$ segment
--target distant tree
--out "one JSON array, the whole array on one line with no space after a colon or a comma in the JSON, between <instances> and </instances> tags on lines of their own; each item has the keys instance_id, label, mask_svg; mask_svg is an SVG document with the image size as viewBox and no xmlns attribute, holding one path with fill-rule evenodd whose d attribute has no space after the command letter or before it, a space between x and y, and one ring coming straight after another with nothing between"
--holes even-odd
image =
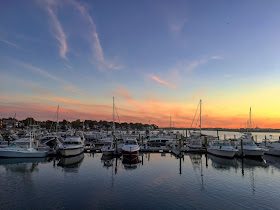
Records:
<instances>
[{"instance_id":1,"label":"distant tree","mask_svg":"<svg viewBox=\"0 0 280 210\"><path fill-rule=\"evenodd\" d=\"M81 122L80 119L76 119L78 120L72 122L71 125L72 123L72 127L76 129L80 127Z\"/></svg>"}]
</instances>

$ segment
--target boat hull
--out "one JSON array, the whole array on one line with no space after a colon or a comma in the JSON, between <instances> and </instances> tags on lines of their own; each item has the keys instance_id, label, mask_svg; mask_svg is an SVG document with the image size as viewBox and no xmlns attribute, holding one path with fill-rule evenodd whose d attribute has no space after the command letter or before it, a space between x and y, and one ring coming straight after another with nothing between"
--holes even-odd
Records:
<instances>
[{"instance_id":1,"label":"boat hull","mask_svg":"<svg viewBox=\"0 0 280 210\"><path fill-rule=\"evenodd\" d=\"M139 154L139 150L134 151L130 151L122 150L122 154L125 156L138 156Z\"/></svg>"},{"instance_id":2,"label":"boat hull","mask_svg":"<svg viewBox=\"0 0 280 210\"><path fill-rule=\"evenodd\" d=\"M277 156L280 156L280 149L270 148L269 147L269 151L265 152L265 154Z\"/></svg>"},{"instance_id":3,"label":"boat hull","mask_svg":"<svg viewBox=\"0 0 280 210\"><path fill-rule=\"evenodd\" d=\"M253 150L243 149L243 156L254 157L262 157L264 155L265 151L263 150ZM239 149L238 154L240 156L242 156L241 149Z\"/></svg>"},{"instance_id":4,"label":"boat hull","mask_svg":"<svg viewBox=\"0 0 280 210\"><path fill-rule=\"evenodd\" d=\"M236 153L236 151L224 150L210 149L206 150L211 154L219 156L233 158Z\"/></svg>"},{"instance_id":5,"label":"boat hull","mask_svg":"<svg viewBox=\"0 0 280 210\"><path fill-rule=\"evenodd\" d=\"M113 155L115 151L116 150L106 150L104 151L103 149L102 154L107 155Z\"/></svg>"},{"instance_id":6,"label":"boat hull","mask_svg":"<svg viewBox=\"0 0 280 210\"><path fill-rule=\"evenodd\" d=\"M15 158L36 158L43 157L47 156L47 152L33 152L17 151L0 151L0 157Z\"/></svg>"},{"instance_id":7,"label":"boat hull","mask_svg":"<svg viewBox=\"0 0 280 210\"><path fill-rule=\"evenodd\" d=\"M60 149L60 153L61 155L66 157L69 156L73 156L81 154L83 151L84 153L84 147L79 147L75 148L66 148Z\"/></svg>"}]
</instances>

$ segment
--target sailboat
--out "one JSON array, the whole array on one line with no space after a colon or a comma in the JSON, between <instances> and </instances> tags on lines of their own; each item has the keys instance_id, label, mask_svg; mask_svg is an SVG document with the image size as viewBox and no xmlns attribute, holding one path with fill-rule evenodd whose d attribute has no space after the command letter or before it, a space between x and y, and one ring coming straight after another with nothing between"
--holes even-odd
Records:
<instances>
[{"instance_id":1,"label":"sailboat","mask_svg":"<svg viewBox=\"0 0 280 210\"><path fill-rule=\"evenodd\" d=\"M200 119L200 126L199 124L200 130L200 132L199 133L195 132L190 133L190 137L187 138L187 145L190 151L201 151L203 149L202 142L202 136L203 136L201 132L202 124L202 120L201 113L202 115L202 110L201 103L202 105L202 101L201 99L199 103L200 111L200 116L199 121ZM193 122L192 123L193 125Z\"/></svg>"},{"instance_id":2,"label":"sailboat","mask_svg":"<svg viewBox=\"0 0 280 210\"><path fill-rule=\"evenodd\" d=\"M101 151L103 154L104 155L113 155L115 152L114 142L115 128L115 109L114 96L113 99L113 127L112 136L106 139L103 146L102 145Z\"/></svg>"}]
</instances>

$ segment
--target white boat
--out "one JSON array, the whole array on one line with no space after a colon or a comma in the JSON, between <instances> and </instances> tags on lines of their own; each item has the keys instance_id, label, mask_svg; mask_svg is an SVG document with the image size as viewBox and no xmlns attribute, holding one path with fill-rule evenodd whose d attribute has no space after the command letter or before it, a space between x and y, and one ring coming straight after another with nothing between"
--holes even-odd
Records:
<instances>
[{"instance_id":1,"label":"white boat","mask_svg":"<svg viewBox=\"0 0 280 210\"><path fill-rule=\"evenodd\" d=\"M260 144L263 146L267 149L269 150L264 153L266 154L278 156L280 156L280 143L279 139L278 141L273 141L265 139L264 139L262 143Z\"/></svg>"},{"instance_id":2,"label":"white boat","mask_svg":"<svg viewBox=\"0 0 280 210\"><path fill-rule=\"evenodd\" d=\"M112 141L108 141L107 143L106 141L101 149L101 152L105 155L110 155L114 154L115 150L114 145Z\"/></svg>"},{"instance_id":3,"label":"white boat","mask_svg":"<svg viewBox=\"0 0 280 210\"><path fill-rule=\"evenodd\" d=\"M31 134L28 142L27 139L24 139L13 142L7 147L3 148L0 148L0 157L17 158L25 158L44 157L48 155L48 151L45 150L41 151L38 149L34 147L32 135Z\"/></svg>"},{"instance_id":4,"label":"white boat","mask_svg":"<svg viewBox=\"0 0 280 210\"><path fill-rule=\"evenodd\" d=\"M73 156L81 154L83 151L84 153L84 144L80 137L78 136L68 136L63 140L61 142L62 144L60 145L58 149L59 149L61 155L66 157L69 156Z\"/></svg>"},{"instance_id":5,"label":"white boat","mask_svg":"<svg viewBox=\"0 0 280 210\"><path fill-rule=\"evenodd\" d=\"M133 139L126 139L122 148L123 157L124 156L138 156L139 154L140 147L139 146L136 139L135 138Z\"/></svg>"},{"instance_id":6,"label":"white boat","mask_svg":"<svg viewBox=\"0 0 280 210\"><path fill-rule=\"evenodd\" d=\"M265 154L264 153L268 151L268 149L262 148L257 146L253 140L251 135L250 133L246 133L246 134L241 136L240 138L236 140L232 140L231 144L237 149L238 149L237 155L242 156L242 151L241 140L243 143L243 156L248 157L261 157Z\"/></svg>"},{"instance_id":7,"label":"white boat","mask_svg":"<svg viewBox=\"0 0 280 210\"><path fill-rule=\"evenodd\" d=\"M217 140L209 142L209 146L207 150L211 154L220 156L232 158L238 151L238 149L236 149L231 145L229 141L226 141Z\"/></svg>"}]
</instances>

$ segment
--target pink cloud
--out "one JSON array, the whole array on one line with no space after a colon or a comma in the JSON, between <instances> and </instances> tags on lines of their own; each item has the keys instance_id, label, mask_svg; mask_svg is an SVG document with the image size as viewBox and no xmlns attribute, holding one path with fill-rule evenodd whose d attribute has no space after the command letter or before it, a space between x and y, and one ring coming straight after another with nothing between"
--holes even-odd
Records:
<instances>
[{"instance_id":1,"label":"pink cloud","mask_svg":"<svg viewBox=\"0 0 280 210\"><path fill-rule=\"evenodd\" d=\"M166 82L155 76L152 76L152 79L159 83L164 85L170 88L175 88L175 86L171 84Z\"/></svg>"}]
</instances>

